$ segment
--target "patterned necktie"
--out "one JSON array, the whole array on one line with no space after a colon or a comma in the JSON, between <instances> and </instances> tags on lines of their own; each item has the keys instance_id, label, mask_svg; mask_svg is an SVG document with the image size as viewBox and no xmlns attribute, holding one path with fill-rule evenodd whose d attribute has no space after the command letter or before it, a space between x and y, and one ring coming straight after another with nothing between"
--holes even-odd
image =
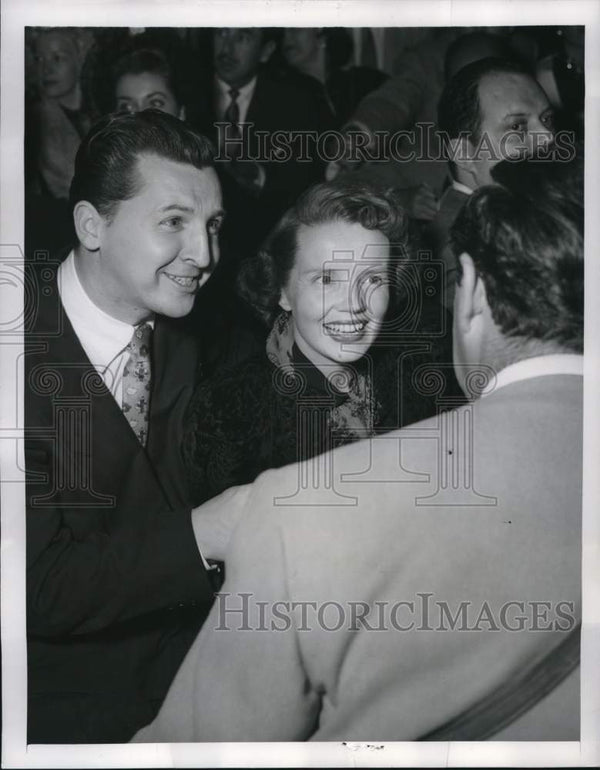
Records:
<instances>
[{"instance_id":1,"label":"patterned necktie","mask_svg":"<svg viewBox=\"0 0 600 770\"><path fill-rule=\"evenodd\" d=\"M135 328L132 338L127 347L130 355L123 372L123 381L122 410L141 444L146 445L148 430L148 420L151 382L150 347L152 328L150 324L143 324Z\"/></svg>"}]
</instances>

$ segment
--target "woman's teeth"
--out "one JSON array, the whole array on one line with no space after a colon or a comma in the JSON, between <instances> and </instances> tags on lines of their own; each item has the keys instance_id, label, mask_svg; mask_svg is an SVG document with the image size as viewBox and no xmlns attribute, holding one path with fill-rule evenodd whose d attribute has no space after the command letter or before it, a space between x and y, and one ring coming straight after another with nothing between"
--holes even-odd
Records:
<instances>
[{"instance_id":1,"label":"woman's teeth","mask_svg":"<svg viewBox=\"0 0 600 770\"><path fill-rule=\"evenodd\" d=\"M329 323L323 324L326 330L331 333L349 334L362 332L366 326L366 321L361 322L351 322Z\"/></svg>"}]
</instances>

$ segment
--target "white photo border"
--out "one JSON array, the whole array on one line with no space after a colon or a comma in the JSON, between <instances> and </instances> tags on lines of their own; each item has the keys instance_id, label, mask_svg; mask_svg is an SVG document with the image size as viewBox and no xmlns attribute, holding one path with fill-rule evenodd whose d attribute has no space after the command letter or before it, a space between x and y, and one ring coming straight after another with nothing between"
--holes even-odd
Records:
<instances>
[{"instance_id":1,"label":"white photo border","mask_svg":"<svg viewBox=\"0 0 600 770\"><path fill-rule=\"evenodd\" d=\"M484 3L473 0L343 0L168 0L2 0L0 167L1 200L0 241L0 496L2 520L1 606L2 636L2 766L8 768L66 767L345 767L600 766L600 492L600 332L600 259L597 253L600 246L600 180L598 131L600 127L600 2L596 0L498 0ZM23 338L6 333L14 319L23 317L23 287L7 267L23 247L24 30L26 26L148 27L257 26L473 26L583 24L586 28L586 234L585 348L583 542L582 713L580 742L375 743L371 744L313 743L249 743L26 746L25 541L25 484L1 471L23 466L23 400L17 389L23 381Z\"/></svg>"}]
</instances>

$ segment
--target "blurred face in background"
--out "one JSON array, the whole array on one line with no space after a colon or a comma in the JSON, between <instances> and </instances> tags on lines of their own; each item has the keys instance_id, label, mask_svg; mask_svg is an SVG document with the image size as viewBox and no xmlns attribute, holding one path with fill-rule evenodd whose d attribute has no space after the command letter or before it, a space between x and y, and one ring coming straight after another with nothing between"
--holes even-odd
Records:
<instances>
[{"instance_id":1,"label":"blurred face in background","mask_svg":"<svg viewBox=\"0 0 600 770\"><path fill-rule=\"evenodd\" d=\"M179 118L184 118L183 109L179 104L166 78L162 74L151 72L143 72L139 73L124 73L117 82L115 91L116 107L118 111L135 113L150 108L157 109Z\"/></svg>"},{"instance_id":2,"label":"blurred face in background","mask_svg":"<svg viewBox=\"0 0 600 770\"><path fill-rule=\"evenodd\" d=\"M220 79L232 87L239 88L249 83L257 73L260 63L265 63L273 52L275 45L274 41L263 42L263 30L259 28L219 28L214 31L214 64L216 73Z\"/></svg>"},{"instance_id":3,"label":"blurred face in background","mask_svg":"<svg viewBox=\"0 0 600 770\"><path fill-rule=\"evenodd\" d=\"M302 69L315 60L318 55L319 50L324 46L324 37L323 39L321 28L286 28L284 32L282 53L290 66Z\"/></svg>"},{"instance_id":4,"label":"blurred face in background","mask_svg":"<svg viewBox=\"0 0 600 770\"><path fill-rule=\"evenodd\" d=\"M388 238L379 231L367 230L361 224L338 220L317 225L300 227L297 233L295 261L280 300L281 307L291 312L294 326L294 339L300 350L311 362L325 373L332 366L356 361L364 355L379 334L389 302L389 281L388 277L390 250Z\"/></svg>"},{"instance_id":5,"label":"blurred face in background","mask_svg":"<svg viewBox=\"0 0 600 770\"><path fill-rule=\"evenodd\" d=\"M75 109L79 108L81 99L79 81L81 70L81 58L76 45L69 35L58 31L49 31L41 35L36 44L36 56L38 87L45 98L55 99L68 108Z\"/></svg>"},{"instance_id":6,"label":"blurred face in background","mask_svg":"<svg viewBox=\"0 0 600 770\"><path fill-rule=\"evenodd\" d=\"M472 172L478 186L492 184L491 169L502 159L517 159L525 157L534 157L548 148L554 137L554 113L545 93L533 77L520 73L501 72L484 75L479 84L479 103L481 120L480 135L486 139L486 146L474 157Z\"/></svg>"}]
</instances>

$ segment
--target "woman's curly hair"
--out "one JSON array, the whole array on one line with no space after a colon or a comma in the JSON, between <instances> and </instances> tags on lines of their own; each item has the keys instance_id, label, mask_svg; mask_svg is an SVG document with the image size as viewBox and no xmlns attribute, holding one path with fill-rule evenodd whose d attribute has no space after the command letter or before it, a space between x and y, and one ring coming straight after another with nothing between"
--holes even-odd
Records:
<instances>
[{"instance_id":1,"label":"woman's curly hair","mask_svg":"<svg viewBox=\"0 0 600 770\"><path fill-rule=\"evenodd\" d=\"M238 280L238 292L269 327L279 312L279 302L282 290L286 285L295 260L297 245L297 233L301 226L315 226L335 221L342 221L360 225L366 229L381 232L390 240L390 256L408 258L407 247L407 219L399 200L392 190L348 179L342 179L315 185L304 192L295 204L283 216L268 236L254 258L247 261L242 267Z\"/></svg>"}]
</instances>

